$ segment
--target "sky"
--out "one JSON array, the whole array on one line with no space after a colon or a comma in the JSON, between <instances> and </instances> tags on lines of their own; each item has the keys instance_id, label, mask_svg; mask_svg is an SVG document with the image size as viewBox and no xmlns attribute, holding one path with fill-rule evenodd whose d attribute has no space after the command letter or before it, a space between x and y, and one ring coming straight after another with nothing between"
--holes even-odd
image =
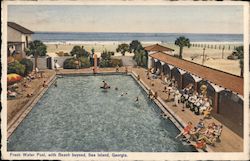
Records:
<instances>
[{"instance_id":1,"label":"sky","mask_svg":"<svg viewBox=\"0 0 250 161\"><path fill-rule=\"evenodd\" d=\"M113 6L107 5L18 5L10 5L8 8L8 21L15 22L33 31L64 32L128 32L173 33L226 33L243 34L243 6L178 6L161 5L147 6L143 5L131 6L117 5Z\"/></svg>"}]
</instances>

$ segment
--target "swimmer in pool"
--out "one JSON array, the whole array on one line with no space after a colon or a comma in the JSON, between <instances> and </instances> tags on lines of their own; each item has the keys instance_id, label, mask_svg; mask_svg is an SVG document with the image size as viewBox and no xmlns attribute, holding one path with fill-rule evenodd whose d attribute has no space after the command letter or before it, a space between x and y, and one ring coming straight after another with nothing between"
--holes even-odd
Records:
<instances>
[{"instance_id":1,"label":"swimmer in pool","mask_svg":"<svg viewBox=\"0 0 250 161\"><path fill-rule=\"evenodd\" d=\"M126 93L122 93L121 96L127 95L127 91Z\"/></svg>"},{"instance_id":2,"label":"swimmer in pool","mask_svg":"<svg viewBox=\"0 0 250 161\"><path fill-rule=\"evenodd\" d=\"M57 87L57 81L55 81L54 86L55 87Z\"/></svg>"}]
</instances>

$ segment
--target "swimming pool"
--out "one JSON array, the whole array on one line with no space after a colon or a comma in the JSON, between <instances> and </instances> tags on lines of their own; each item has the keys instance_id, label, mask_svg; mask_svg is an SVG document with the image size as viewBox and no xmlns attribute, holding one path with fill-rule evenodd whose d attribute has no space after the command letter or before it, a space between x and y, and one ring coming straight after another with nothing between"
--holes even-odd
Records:
<instances>
[{"instance_id":1,"label":"swimming pool","mask_svg":"<svg viewBox=\"0 0 250 161\"><path fill-rule=\"evenodd\" d=\"M57 83L58 87L51 86L28 115L9 138L8 145L8 151L89 151L144 152L191 152L196 150L192 146L184 145L174 137L180 132L171 121L160 117L160 111L156 104L148 99L146 94L143 90L131 76L125 75L99 75L97 76L65 76L57 79ZM100 88L104 79L112 88L106 91ZM134 102L137 96L139 97L139 103ZM126 92L129 94L122 96L120 94ZM118 86L118 90L113 89Z\"/></svg>"}]
</instances>

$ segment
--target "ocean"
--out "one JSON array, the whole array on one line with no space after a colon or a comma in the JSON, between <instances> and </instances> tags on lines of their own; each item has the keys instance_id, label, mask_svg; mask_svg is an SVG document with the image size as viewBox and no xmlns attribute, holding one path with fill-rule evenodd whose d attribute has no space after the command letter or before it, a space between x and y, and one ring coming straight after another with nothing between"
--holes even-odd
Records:
<instances>
[{"instance_id":1,"label":"ocean","mask_svg":"<svg viewBox=\"0 0 250 161\"><path fill-rule=\"evenodd\" d=\"M198 34L184 33L186 34L178 33L117 33L83 32L36 32L32 37L33 40L40 40L44 42L45 43L52 43L50 44L59 43L79 43L86 42L90 43L97 42L130 42L133 40L138 40L142 42L149 42L170 43L174 43L174 42L178 37L183 36L187 37L192 43L199 42L210 43L208 42L217 43L230 43L228 44L237 43L243 43L243 34Z\"/></svg>"}]
</instances>

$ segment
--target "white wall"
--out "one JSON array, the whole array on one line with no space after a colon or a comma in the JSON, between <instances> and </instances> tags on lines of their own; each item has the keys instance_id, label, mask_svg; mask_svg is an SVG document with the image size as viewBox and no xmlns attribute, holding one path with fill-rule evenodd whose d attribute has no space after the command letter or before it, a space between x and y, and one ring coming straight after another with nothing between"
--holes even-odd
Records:
<instances>
[{"instance_id":1,"label":"white wall","mask_svg":"<svg viewBox=\"0 0 250 161\"><path fill-rule=\"evenodd\" d=\"M47 69L47 57L39 57L37 63L38 61L37 67L38 65L38 68L42 70ZM35 58L31 58L31 59L33 63L33 67L35 67Z\"/></svg>"},{"instance_id":2,"label":"white wall","mask_svg":"<svg viewBox=\"0 0 250 161\"><path fill-rule=\"evenodd\" d=\"M59 57L52 57L52 69L54 69L54 60L57 60L58 65L59 63L60 68L63 68L63 63L66 59L71 58L73 58L73 56L61 56Z\"/></svg>"},{"instance_id":3,"label":"white wall","mask_svg":"<svg viewBox=\"0 0 250 161\"><path fill-rule=\"evenodd\" d=\"M32 42L32 39L31 34L22 34L22 39L21 37L22 42L25 42L25 48L27 44L26 43L26 35L28 38L28 44L31 40Z\"/></svg>"},{"instance_id":4,"label":"white wall","mask_svg":"<svg viewBox=\"0 0 250 161\"><path fill-rule=\"evenodd\" d=\"M7 41L18 42L22 42L22 33L8 26L7 31Z\"/></svg>"},{"instance_id":5,"label":"white wall","mask_svg":"<svg viewBox=\"0 0 250 161\"><path fill-rule=\"evenodd\" d=\"M25 43L20 46L21 45L19 45L17 50L20 51L21 51L23 57L25 57L24 50L26 47L27 46L26 41L26 36L28 36L28 42L32 41L32 39L31 34L24 34L8 26L7 31L7 41L14 42L23 42Z\"/></svg>"}]
</instances>

